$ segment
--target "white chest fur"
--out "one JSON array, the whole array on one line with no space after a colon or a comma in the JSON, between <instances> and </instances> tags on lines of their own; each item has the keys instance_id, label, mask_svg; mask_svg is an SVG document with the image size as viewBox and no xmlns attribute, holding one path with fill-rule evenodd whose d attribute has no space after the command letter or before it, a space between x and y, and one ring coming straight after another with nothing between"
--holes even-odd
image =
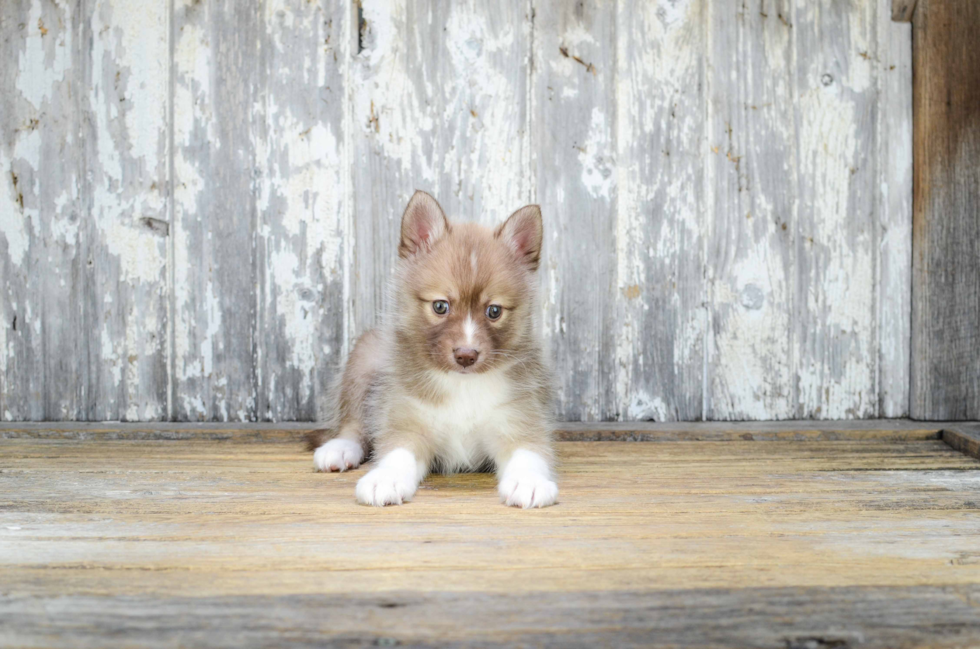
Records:
<instances>
[{"instance_id":1,"label":"white chest fur","mask_svg":"<svg viewBox=\"0 0 980 649\"><path fill-rule=\"evenodd\" d=\"M418 407L429 427L437 458L443 467L450 470L466 470L476 468L493 453L494 441L507 433L504 429L508 424L508 409L505 405L511 397L511 385L503 372L495 371L482 374L467 375L457 374L440 374L435 378L446 397L437 404L419 402Z\"/></svg>"}]
</instances>

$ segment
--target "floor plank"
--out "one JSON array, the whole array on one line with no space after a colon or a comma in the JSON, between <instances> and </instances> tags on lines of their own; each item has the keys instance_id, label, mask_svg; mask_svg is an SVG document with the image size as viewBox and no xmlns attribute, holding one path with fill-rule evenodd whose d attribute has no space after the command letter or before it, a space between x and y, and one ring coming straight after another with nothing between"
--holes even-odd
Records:
<instances>
[{"instance_id":1,"label":"floor plank","mask_svg":"<svg viewBox=\"0 0 980 649\"><path fill-rule=\"evenodd\" d=\"M287 640L300 644L445 643L472 646L501 644L810 647L980 645L980 462L935 439L767 442L561 443L560 505L528 513L499 505L490 475L433 476L424 483L414 502L399 508L374 509L356 505L352 488L363 471L317 475L298 443L241 444L229 441L87 441L22 437L0 439L0 646L274 646Z\"/></svg>"}]
</instances>

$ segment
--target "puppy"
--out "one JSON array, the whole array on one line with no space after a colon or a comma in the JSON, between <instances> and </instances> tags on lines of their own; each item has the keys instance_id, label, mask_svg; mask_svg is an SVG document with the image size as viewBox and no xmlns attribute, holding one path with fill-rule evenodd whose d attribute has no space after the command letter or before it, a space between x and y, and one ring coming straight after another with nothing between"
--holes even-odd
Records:
<instances>
[{"instance_id":1,"label":"puppy","mask_svg":"<svg viewBox=\"0 0 980 649\"><path fill-rule=\"evenodd\" d=\"M420 483L430 471L449 473L493 468L498 476L498 490L503 503L527 509L555 504L559 489L554 481L550 377L537 331L535 278L542 242L541 212L536 204L521 208L494 230L471 223L449 223L436 199L423 191L415 192L402 217L398 262L391 289L391 309L384 325L359 337L336 390L334 438L315 441L314 466L318 471L341 471L357 467L373 449L375 466L357 482L356 497L361 504L378 506L402 504L412 499Z\"/></svg>"}]
</instances>

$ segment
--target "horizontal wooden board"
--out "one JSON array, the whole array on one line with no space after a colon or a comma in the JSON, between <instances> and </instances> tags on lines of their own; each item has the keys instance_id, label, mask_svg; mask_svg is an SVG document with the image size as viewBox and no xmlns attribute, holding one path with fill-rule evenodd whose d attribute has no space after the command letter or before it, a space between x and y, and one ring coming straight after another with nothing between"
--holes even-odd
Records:
<instances>
[{"instance_id":1,"label":"horizontal wooden board","mask_svg":"<svg viewBox=\"0 0 980 649\"><path fill-rule=\"evenodd\" d=\"M290 647L323 647L326 643L348 647L389 646L491 647L495 646L572 647L745 647L783 649L961 647L980 640L980 620L970 602L980 598L980 586L952 587L876 587L708 589L517 594L389 592L384 594L196 597L132 597L93 596L0 598L0 638L13 645L43 645L69 638L72 647L238 647L277 646L288 640ZM50 615L53 608L71 615ZM117 612L122 605L129 613L123 616Z\"/></svg>"},{"instance_id":2,"label":"horizontal wooden board","mask_svg":"<svg viewBox=\"0 0 980 649\"><path fill-rule=\"evenodd\" d=\"M864 439L897 440L939 439L945 424L937 422L917 422L906 420L879 420L861 421L845 420L840 421L722 422L607 422L603 423L565 422L558 425L555 437L561 441L697 441L860 440ZM305 434L317 429L315 424L295 422L238 424L208 423L134 423L23 422L19 423L0 423L0 438L15 439L19 438L81 440L233 440L237 442L301 440Z\"/></svg>"},{"instance_id":3,"label":"horizontal wooden board","mask_svg":"<svg viewBox=\"0 0 980 649\"><path fill-rule=\"evenodd\" d=\"M964 423L944 426L942 434L942 440L953 448L973 457L980 459L980 424L974 423Z\"/></svg>"},{"instance_id":4,"label":"horizontal wooden board","mask_svg":"<svg viewBox=\"0 0 980 649\"><path fill-rule=\"evenodd\" d=\"M522 511L500 506L490 474L434 476L426 480L413 502L399 508L367 508L354 503L353 488L363 469L341 474L318 474L296 444L237 444L226 441L81 441L0 439L0 644L7 646L265 646L281 644L502 644L620 646L814 647L971 646L980 642L980 623L973 603L980 594L980 462L935 440L770 443L737 441L660 444L560 443L560 503L544 510Z\"/></svg>"}]
</instances>

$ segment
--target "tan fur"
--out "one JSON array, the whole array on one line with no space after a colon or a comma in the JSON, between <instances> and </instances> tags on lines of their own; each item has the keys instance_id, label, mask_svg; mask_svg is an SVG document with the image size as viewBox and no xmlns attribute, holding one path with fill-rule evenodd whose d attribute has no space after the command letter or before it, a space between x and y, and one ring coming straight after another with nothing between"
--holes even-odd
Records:
<instances>
[{"instance_id":1,"label":"tan fur","mask_svg":"<svg viewBox=\"0 0 980 649\"><path fill-rule=\"evenodd\" d=\"M494 231L474 223L449 223L433 197L418 191L403 215L399 259L391 289L391 308L384 325L361 336L350 356L337 391L334 427L338 437L355 441L379 458L397 448L409 449L428 470L456 471L502 466L518 448L533 451L553 463L550 376L538 334L535 277L542 242L540 211L535 205L522 208ZM474 418L469 437L456 439L431 417L444 413L466 417L454 409L457 404L472 404ZM464 344L480 352L472 367L458 366L453 352ZM449 301L449 313L440 316L432 309L434 300ZM502 306L500 318L494 321L485 313L489 304ZM310 440L322 444L323 435Z\"/></svg>"}]
</instances>

